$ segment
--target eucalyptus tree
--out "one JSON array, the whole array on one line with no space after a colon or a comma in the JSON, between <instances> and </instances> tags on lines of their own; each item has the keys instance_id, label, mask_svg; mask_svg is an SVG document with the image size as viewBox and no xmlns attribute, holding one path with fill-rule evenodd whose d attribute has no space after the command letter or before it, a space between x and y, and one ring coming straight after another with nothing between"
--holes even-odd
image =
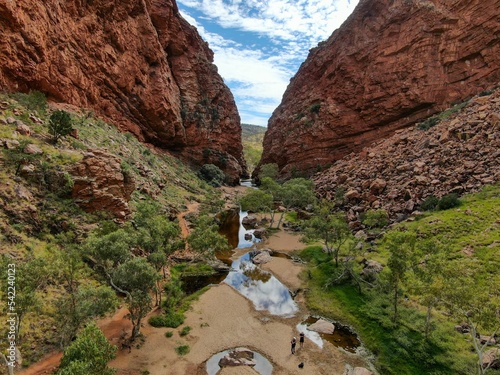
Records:
<instances>
[{"instance_id":1,"label":"eucalyptus tree","mask_svg":"<svg viewBox=\"0 0 500 375\"><path fill-rule=\"evenodd\" d=\"M110 375L115 374L116 370L112 369L108 367L108 362L116 357L117 348L109 343L102 332L94 322L83 329L76 339L64 352L57 375L87 375L91 374Z\"/></svg>"},{"instance_id":2,"label":"eucalyptus tree","mask_svg":"<svg viewBox=\"0 0 500 375\"><path fill-rule=\"evenodd\" d=\"M230 247L226 238L218 232L219 227L212 217L208 216L200 216L195 222L195 226L188 237L187 241L192 250L204 256L212 257L218 251L228 250Z\"/></svg>"},{"instance_id":3,"label":"eucalyptus tree","mask_svg":"<svg viewBox=\"0 0 500 375\"><path fill-rule=\"evenodd\" d=\"M393 322L397 324L398 320L398 305L401 293L400 292L403 282L407 278L407 273L411 268L414 263L415 256L416 234L412 232L393 231L384 236L383 243L384 247L389 251L389 257L387 263L389 270L389 282L393 295Z\"/></svg>"},{"instance_id":4,"label":"eucalyptus tree","mask_svg":"<svg viewBox=\"0 0 500 375\"><path fill-rule=\"evenodd\" d=\"M135 339L140 332L140 328L142 320L151 309L152 300L150 294L156 284L158 274L154 268L143 258L132 258L119 266L113 273L109 281L115 289L126 295L126 299L129 312L129 317L132 323L133 327L131 336L131 340Z\"/></svg>"},{"instance_id":5,"label":"eucalyptus tree","mask_svg":"<svg viewBox=\"0 0 500 375\"><path fill-rule=\"evenodd\" d=\"M344 214L339 212L334 211L335 204L327 200L323 200L315 206L312 218L304 222L304 241L310 241L319 240L324 244L327 253L332 255L335 261L335 265L338 267L339 263L338 261L340 252L353 237Z\"/></svg>"}]
</instances>

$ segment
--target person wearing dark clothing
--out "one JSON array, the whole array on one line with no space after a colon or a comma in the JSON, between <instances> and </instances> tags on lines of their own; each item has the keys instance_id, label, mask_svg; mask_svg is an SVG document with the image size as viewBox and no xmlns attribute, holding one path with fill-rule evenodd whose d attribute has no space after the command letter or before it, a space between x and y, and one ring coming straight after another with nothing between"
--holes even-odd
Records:
<instances>
[{"instance_id":1,"label":"person wearing dark clothing","mask_svg":"<svg viewBox=\"0 0 500 375\"><path fill-rule=\"evenodd\" d=\"M295 354L296 338L297 337L293 337L293 339L291 341L291 353L294 354Z\"/></svg>"},{"instance_id":2,"label":"person wearing dark clothing","mask_svg":"<svg viewBox=\"0 0 500 375\"><path fill-rule=\"evenodd\" d=\"M305 336L304 332L301 332L299 336L300 349L301 348L303 348L305 337Z\"/></svg>"}]
</instances>

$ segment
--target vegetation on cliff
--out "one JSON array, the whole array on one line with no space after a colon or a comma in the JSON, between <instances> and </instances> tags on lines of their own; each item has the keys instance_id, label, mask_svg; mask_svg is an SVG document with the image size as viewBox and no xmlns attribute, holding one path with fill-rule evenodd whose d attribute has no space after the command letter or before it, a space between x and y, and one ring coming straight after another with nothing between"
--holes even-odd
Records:
<instances>
[{"instance_id":1,"label":"vegetation on cliff","mask_svg":"<svg viewBox=\"0 0 500 375\"><path fill-rule=\"evenodd\" d=\"M89 112L83 112L68 106L61 110L50 109L44 96L37 92L29 94L0 94L0 165L0 258L2 270L7 270L9 264L16 269L16 296L12 311L17 314L16 341L24 366L28 366L50 350L68 347L85 323L114 311L117 305L117 293L127 305L134 328L131 339L140 334L141 322L153 304L160 304L164 286L170 284L162 270L172 253L185 247L176 217L189 201L203 201L204 197L212 197L213 189L177 159L139 142L130 133L121 133ZM78 165L91 155L100 155L103 164L90 164L91 175L78 175ZM107 210L103 199L115 200L119 195L127 214ZM84 202L74 185L82 180L88 181L87 189L95 199ZM57 131L58 142L54 142L53 124L58 117L64 120L63 131ZM130 196L123 195L116 181L124 181L133 188ZM7 278L2 276L0 298L7 301ZM5 321L0 324L3 337L7 337L8 328ZM109 180L106 174L111 170L122 179ZM99 195L110 189L112 194ZM0 348L3 353L6 348L5 342ZM71 127L73 136L67 136ZM217 200L211 199L210 206Z\"/></svg>"}]
</instances>

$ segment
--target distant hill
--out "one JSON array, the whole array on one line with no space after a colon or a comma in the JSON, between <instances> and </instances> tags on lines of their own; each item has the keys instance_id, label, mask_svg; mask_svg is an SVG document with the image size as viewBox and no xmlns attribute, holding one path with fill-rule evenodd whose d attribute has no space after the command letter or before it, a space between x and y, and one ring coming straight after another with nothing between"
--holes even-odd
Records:
<instances>
[{"instance_id":1,"label":"distant hill","mask_svg":"<svg viewBox=\"0 0 500 375\"><path fill-rule=\"evenodd\" d=\"M263 139L267 128L261 126L246 124L242 124L242 133L243 153L245 158L247 162L249 174L253 171L258 163L261 157L263 148Z\"/></svg>"}]
</instances>

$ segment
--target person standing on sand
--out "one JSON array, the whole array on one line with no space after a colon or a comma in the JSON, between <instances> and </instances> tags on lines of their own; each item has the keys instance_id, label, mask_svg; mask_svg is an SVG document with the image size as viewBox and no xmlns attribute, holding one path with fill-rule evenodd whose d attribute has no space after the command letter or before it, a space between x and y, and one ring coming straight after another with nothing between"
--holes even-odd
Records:
<instances>
[{"instance_id":1,"label":"person standing on sand","mask_svg":"<svg viewBox=\"0 0 500 375\"><path fill-rule=\"evenodd\" d=\"M304 344L305 336L304 332L301 332L299 336L299 338L300 348L302 349Z\"/></svg>"},{"instance_id":2,"label":"person standing on sand","mask_svg":"<svg viewBox=\"0 0 500 375\"><path fill-rule=\"evenodd\" d=\"M296 338L297 337L293 337L293 339L291 341L291 353L294 354L295 354Z\"/></svg>"}]
</instances>

